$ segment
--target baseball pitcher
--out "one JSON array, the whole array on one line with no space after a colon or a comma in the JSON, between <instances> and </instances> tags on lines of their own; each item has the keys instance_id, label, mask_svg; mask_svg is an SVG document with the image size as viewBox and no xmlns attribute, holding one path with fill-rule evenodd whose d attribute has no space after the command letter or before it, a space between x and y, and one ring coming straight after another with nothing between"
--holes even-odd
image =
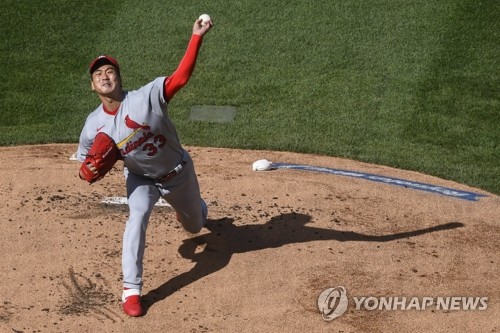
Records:
<instances>
[{"instance_id":1,"label":"baseball pitcher","mask_svg":"<svg viewBox=\"0 0 500 333\"><path fill-rule=\"evenodd\" d=\"M192 160L188 153L181 145L175 128L168 115L168 103L174 96L188 81L192 75L204 35L213 27L211 19L207 22L200 18L195 21L186 51L176 70L170 76L157 78L135 91L122 91L122 80L119 63L111 56L103 55L96 58L90 63L91 87L102 103L88 117L81 132L77 155L77 159L82 163L79 174L81 178L91 183L102 178L108 169L102 171L100 165L105 164L112 165L118 159L123 160L129 211L129 216L123 236L122 264L123 278L122 308L127 315L135 317L143 314L140 298L143 281L143 260L147 226L153 207L161 196L176 210L178 220L186 230L192 233L198 233L205 223L207 216L207 207L200 195L200 190ZM100 152L96 145L106 145L105 152ZM101 163L101 161L112 156L114 161ZM106 133L95 140L98 133Z\"/></svg>"}]
</instances>

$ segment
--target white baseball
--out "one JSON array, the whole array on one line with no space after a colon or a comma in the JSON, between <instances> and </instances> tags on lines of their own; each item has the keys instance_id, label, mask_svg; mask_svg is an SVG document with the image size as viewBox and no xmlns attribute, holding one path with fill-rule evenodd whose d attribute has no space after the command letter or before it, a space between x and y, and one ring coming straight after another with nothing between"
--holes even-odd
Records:
<instances>
[{"instance_id":1,"label":"white baseball","mask_svg":"<svg viewBox=\"0 0 500 333\"><path fill-rule=\"evenodd\" d=\"M211 19L209 15L207 14L203 14L201 15L200 15L199 19L203 20L201 22L201 23L203 26L207 24L207 23L211 21Z\"/></svg>"}]
</instances>

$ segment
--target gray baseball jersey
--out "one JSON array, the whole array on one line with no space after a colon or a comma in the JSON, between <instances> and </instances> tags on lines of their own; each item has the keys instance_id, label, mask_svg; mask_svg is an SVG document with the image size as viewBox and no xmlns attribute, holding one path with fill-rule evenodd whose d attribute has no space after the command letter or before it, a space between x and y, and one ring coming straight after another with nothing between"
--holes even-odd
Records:
<instances>
[{"instance_id":1,"label":"gray baseball jersey","mask_svg":"<svg viewBox=\"0 0 500 333\"><path fill-rule=\"evenodd\" d=\"M80 137L80 142L77 154L77 159L83 162L96 134L100 132L104 132L114 139L120 149L125 166L131 173L153 179L158 179L164 176L179 164L183 157L184 150L180 144L176 130L167 113L168 105L164 95L164 83L165 77L160 77L135 91L125 92L125 97L115 115L104 109L102 104L88 116Z\"/></svg>"}]
</instances>

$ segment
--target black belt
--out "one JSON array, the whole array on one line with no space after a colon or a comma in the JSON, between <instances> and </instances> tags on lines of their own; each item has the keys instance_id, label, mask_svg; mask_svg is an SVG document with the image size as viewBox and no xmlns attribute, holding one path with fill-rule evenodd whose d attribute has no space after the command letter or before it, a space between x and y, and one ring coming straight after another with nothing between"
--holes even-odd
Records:
<instances>
[{"instance_id":1,"label":"black belt","mask_svg":"<svg viewBox=\"0 0 500 333\"><path fill-rule=\"evenodd\" d=\"M158 178L158 182L164 182L174 177L180 173L181 173L184 167L187 163L186 161L181 161L178 165L163 177L159 179Z\"/></svg>"}]
</instances>

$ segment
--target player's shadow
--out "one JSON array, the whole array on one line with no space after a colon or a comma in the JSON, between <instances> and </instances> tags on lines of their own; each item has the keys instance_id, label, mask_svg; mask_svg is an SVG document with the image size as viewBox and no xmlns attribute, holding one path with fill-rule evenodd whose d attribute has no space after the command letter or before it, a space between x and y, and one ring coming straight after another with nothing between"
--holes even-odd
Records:
<instances>
[{"instance_id":1,"label":"player's shadow","mask_svg":"<svg viewBox=\"0 0 500 333\"><path fill-rule=\"evenodd\" d=\"M329 241L387 242L417 236L429 233L463 227L462 223L454 222L416 230L378 236L368 235L350 231L340 231L313 227L306 225L311 219L309 215L294 213L289 213L276 216L270 219L266 224L237 226L233 224L234 220L230 218L224 218L217 220L208 220L206 228L211 232L184 240L178 250L182 257L196 262L193 268L172 278L157 288L148 292L142 298L145 311L155 303L164 299L188 285L225 267L229 262L234 254L279 247L287 244L302 243L321 240ZM201 251L197 251L204 247Z\"/></svg>"}]
</instances>

